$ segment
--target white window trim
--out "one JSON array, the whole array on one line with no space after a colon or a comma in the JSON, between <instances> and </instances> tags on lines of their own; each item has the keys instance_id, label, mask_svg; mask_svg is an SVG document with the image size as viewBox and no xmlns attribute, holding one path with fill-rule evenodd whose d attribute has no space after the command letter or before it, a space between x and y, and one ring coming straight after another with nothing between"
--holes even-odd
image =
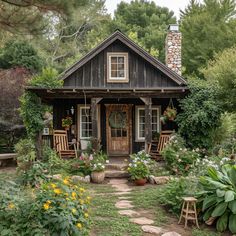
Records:
<instances>
[{"instance_id":1,"label":"white window trim","mask_svg":"<svg viewBox=\"0 0 236 236\"><path fill-rule=\"evenodd\" d=\"M87 140L91 138L92 137L82 137L82 133L81 124L82 126L81 119L81 109L87 108L91 109L91 106L90 105L78 104L77 107L78 108L77 111L77 115L78 119L77 120L77 124L78 130L77 128L78 139L81 140ZM100 104L98 104L97 107L97 118L98 124L97 122L98 128L98 138L99 140L101 136L100 121Z\"/></svg>"},{"instance_id":2,"label":"white window trim","mask_svg":"<svg viewBox=\"0 0 236 236\"><path fill-rule=\"evenodd\" d=\"M139 137L139 110L145 110L145 106L135 106L135 141L138 142L143 142L145 141L145 137ZM158 127L158 132L162 131L161 130L160 113L161 115L161 106L155 105L153 107L152 105L152 110L157 110L158 112L158 120L159 118Z\"/></svg>"},{"instance_id":3,"label":"white window trim","mask_svg":"<svg viewBox=\"0 0 236 236\"><path fill-rule=\"evenodd\" d=\"M129 82L129 76L128 70L129 72L128 63L128 53L118 52L111 52L107 53L107 82L112 83L120 83ZM123 56L124 58L124 71L125 77L111 77L111 57L114 56Z\"/></svg>"}]
</instances>

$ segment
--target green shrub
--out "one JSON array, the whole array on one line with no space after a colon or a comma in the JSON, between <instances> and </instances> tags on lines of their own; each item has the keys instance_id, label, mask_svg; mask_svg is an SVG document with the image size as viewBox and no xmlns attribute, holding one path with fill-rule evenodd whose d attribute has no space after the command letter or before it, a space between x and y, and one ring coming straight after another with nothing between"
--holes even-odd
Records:
<instances>
[{"instance_id":1,"label":"green shrub","mask_svg":"<svg viewBox=\"0 0 236 236\"><path fill-rule=\"evenodd\" d=\"M183 200L182 198L185 196L192 196L199 191L198 183L197 183L196 179L185 178L183 177L181 178L174 178L170 181L160 190L159 201L162 204L167 207L168 210L173 213L178 214L180 213L181 208Z\"/></svg>"},{"instance_id":2,"label":"green shrub","mask_svg":"<svg viewBox=\"0 0 236 236\"><path fill-rule=\"evenodd\" d=\"M213 147L214 141L214 133L216 128L220 126L221 107L217 101L217 87L204 81L200 81L199 79L190 83L189 84L191 93L185 98L180 101L180 105L182 112L177 115L176 121L178 124L179 129L178 130L181 136L185 138L187 145L191 148L204 148L208 149Z\"/></svg>"},{"instance_id":3,"label":"green shrub","mask_svg":"<svg viewBox=\"0 0 236 236\"><path fill-rule=\"evenodd\" d=\"M212 167L208 169L207 175L200 178L200 182L204 190L199 197L199 201L202 202L203 219L205 222L210 221L216 221L216 230L222 232L228 229L234 234L236 231L236 170L236 165L228 165L223 166L219 171Z\"/></svg>"},{"instance_id":4,"label":"green shrub","mask_svg":"<svg viewBox=\"0 0 236 236\"><path fill-rule=\"evenodd\" d=\"M3 187L1 184L0 207L0 225L1 235L22 235L26 236L37 235L43 236L56 235L64 235L71 236L88 235L89 219L89 213L88 215L90 199L84 188L80 188L72 183L69 178L64 178L66 179L46 183L39 188L34 190L23 191L23 189L13 183Z\"/></svg>"},{"instance_id":5,"label":"green shrub","mask_svg":"<svg viewBox=\"0 0 236 236\"><path fill-rule=\"evenodd\" d=\"M187 175L188 173L192 168L194 163L200 155L196 150L191 150L186 148L184 140L178 135L174 133L171 138L169 143L166 146L162 152L162 156L163 156L166 162L166 167L170 170L172 174L183 175Z\"/></svg>"},{"instance_id":6,"label":"green shrub","mask_svg":"<svg viewBox=\"0 0 236 236\"><path fill-rule=\"evenodd\" d=\"M47 175L49 174L47 167L49 166L47 164L40 161L36 161L31 165L29 169L23 171L19 171L17 181L22 185L29 185L33 187L37 187L39 186L48 179Z\"/></svg>"},{"instance_id":7,"label":"green shrub","mask_svg":"<svg viewBox=\"0 0 236 236\"><path fill-rule=\"evenodd\" d=\"M21 139L15 146L15 150L17 154L17 159L18 169L23 170L30 168L30 167L35 160L36 158L36 151L35 146L32 140L30 139Z\"/></svg>"}]
</instances>

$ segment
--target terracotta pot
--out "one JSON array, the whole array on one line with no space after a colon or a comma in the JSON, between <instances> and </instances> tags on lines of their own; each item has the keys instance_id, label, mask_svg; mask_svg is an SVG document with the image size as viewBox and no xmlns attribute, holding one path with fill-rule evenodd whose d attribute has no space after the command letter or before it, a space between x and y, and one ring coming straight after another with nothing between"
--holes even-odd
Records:
<instances>
[{"instance_id":1,"label":"terracotta pot","mask_svg":"<svg viewBox=\"0 0 236 236\"><path fill-rule=\"evenodd\" d=\"M97 183L102 183L104 180L105 176L105 172L103 171L97 172L99 171L95 171L91 173L91 176L92 182Z\"/></svg>"},{"instance_id":2,"label":"terracotta pot","mask_svg":"<svg viewBox=\"0 0 236 236\"><path fill-rule=\"evenodd\" d=\"M70 127L68 126L67 126L63 128L67 131L69 131Z\"/></svg>"},{"instance_id":3,"label":"terracotta pot","mask_svg":"<svg viewBox=\"0 0 236 236\"><path fill-rule=\"evenodd\" d=\"M135 184L138 186L144 186L146 184L147 180L148 179L137 179L136 181L135 179Z\"/></svg>"}]
</instances>

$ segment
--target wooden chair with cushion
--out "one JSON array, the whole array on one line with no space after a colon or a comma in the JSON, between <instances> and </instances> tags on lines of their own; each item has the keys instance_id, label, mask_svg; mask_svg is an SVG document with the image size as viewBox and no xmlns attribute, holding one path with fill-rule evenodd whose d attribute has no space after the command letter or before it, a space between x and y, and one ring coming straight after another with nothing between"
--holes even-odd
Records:
<instances>
[{"instance_id":1,"label":"wooden chair with cushion","mask_svg":"<svg viewBox=\"0 0 236 236\"><path fill-rule=\"evenodd\" d=\"M148 147L148 154L151 155L152 158L156 160L160 160L162 159L161 152L164 148L167 143L169 142L171 134L174 132L170 130L165 130L167 131L162 131L160 135L158 143L156 147L156 149L151 148L155 145L152 143L150 143Z\"/></svg>"},{"instance_id":2,"label":"wooden chair with cushion","mask_svg":"<svg viewBox=\"0 0 236 236\"><path fill-rule=\"evenodd\" d=\"M63 158L77 157L77 151L79 147L79 143L75 141L70 144L69 144L67 135L67 131L63 130L54 130L53 133L53 142L54 148L62 159ZM70 149L70 147L73 147L73 149Z\"/></svg>"}]
</instances>

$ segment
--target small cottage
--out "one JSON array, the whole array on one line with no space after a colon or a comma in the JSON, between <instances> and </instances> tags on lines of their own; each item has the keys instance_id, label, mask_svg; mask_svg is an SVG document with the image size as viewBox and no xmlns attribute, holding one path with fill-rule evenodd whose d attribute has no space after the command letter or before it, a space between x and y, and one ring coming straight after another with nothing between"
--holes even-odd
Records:
<instances>
[{"instance_id":1,"label":"small cottage","mask_svg":"<svg viewBox=\"0 0 236 236\"><path fill-rule=\"evenodd\" d=\"M116 31L99 45L82 58L63 73L61 78L64 82L63 87L58 89L32 88L28 88L29 90L35 92L44 102L53 105L53 129L63 129L62 124L62 119L68 117L72 117L72 124L68 132L69 138L75 138L80 141L82 149L86 149L88 142L92 138L99 141L103 149L110 156L127 156L132 153L143 149L162 130L171 130L176 129L175 122L170 120L163 124L161 122L161 117L167 107L175 107L178 111L178 99L184 97L188 91L187 83L181 75L181 34L178 29L178 25L170 25L168 31L166 39L166 64L164 64L152 56L120 31Z\"/></svg>"}]
</instances>

